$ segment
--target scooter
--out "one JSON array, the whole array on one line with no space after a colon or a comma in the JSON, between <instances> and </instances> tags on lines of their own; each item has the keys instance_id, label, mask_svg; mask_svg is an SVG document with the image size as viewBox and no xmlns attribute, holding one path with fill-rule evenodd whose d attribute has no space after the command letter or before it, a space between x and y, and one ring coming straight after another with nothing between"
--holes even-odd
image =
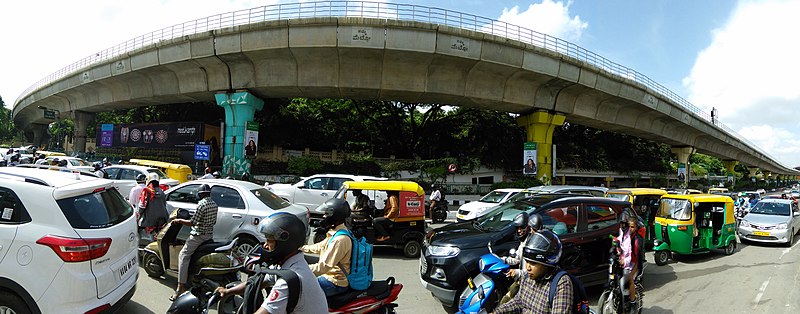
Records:
<instances>
[{"instance_id":1,"label":"scooter","mask_svg":"<svg viewBox=\"0 0 800 314\"><path fill-rule=\"evenodd\" d=\"M630 304L628 287L621 287L619 284L619 279L623 274L623 267L619 263L618 240L612 240L613 245L610 251L609 263L608 282L598 301L598 314L612 314L635 313L640 314L643 306L644 290L641 279L646 263L635 277L635 286L637 299L635 304Z\"/></svg>"},{"instance_id":2,"label":"scooter","mask_svg":"<svg viewBox=\"0 0 800 314\"><path fill-rule=\"evenodd\" d=\"M448 211L447 203L446 199L441 201L437 202L436 206L432 209L430 207L430 202L428 201L425 202L425 213L426 217L430 217L430 210L434 210L433 211L432 223L440 223L445 221L447 217Z\"/></svg>"},{"instance_id":3,"label":"scooter","mask_svg":"<svg viewBox=\"0 0 800 314\"><path fill-rule=\"evenodd\" d=\"M467 286L462 293L459 299L459 310L457 313L465 314L472 313L479 313L483 310L490 312L494 310L498 303L507 292L513 279L509 279L506 275L510 268L510 266L504 263L500 257L493 253L491 243L488 243L489 253L482 255L478 262L478 266L480 273L473 278L468 278ZM513 248L509 254L513 255L516 253Z\"/></svg>"},{"instance_id":4,"label":"scooter","mask_svg":"<svg viewBox=\"0 0 800 314\"><path fill-rule=\"evenodd\" d=\"M239 271L241 267L232 256L231 252L237 241L235 238L232 242L215 242L209 241L202 243L192 255L189 267L188 284L192 287L191 291L201 302L206 302L209 296L206 292L213 292L216 287L223 286L229 283L239 281ZM173 222L175 218L190 219L189 211L185 209L178 209L176 213L157 235L155 241L140 249L140 255L142 259L141 265L150 277L159 277L168 272L177 277L178 269L178 255L188 237L189 228Z\"/></svg>"}]
</instances>

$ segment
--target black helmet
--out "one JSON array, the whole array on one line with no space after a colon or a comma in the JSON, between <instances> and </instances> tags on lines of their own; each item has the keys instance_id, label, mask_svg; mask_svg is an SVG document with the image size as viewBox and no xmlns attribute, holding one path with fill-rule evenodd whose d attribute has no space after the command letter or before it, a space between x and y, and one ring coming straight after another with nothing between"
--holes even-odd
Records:
<instances>
[{"instance_id":1,"label":"black helmet","mask_svg":"<svg viewBox=\"0 0 800 314\"><path fill-rule=\"evenodd\" d=\"M271 239L277 242L274 250L270 251L262 250L261 260L270 264L276 264L281 262L292 254L299 251L301 246L305 243L306 237L305 225L298 217L288 213L282 212L278 212L267 217L259 224L258 229L267 239Z\"/></svg>"},{"instance_id":2,"label":"black helmet","mask_svg":"<svg viewBox=\"0 0 800 314\"><path fill-rule=\"evenodd\" d=\"M221 173L218 171L216 171L212 173L212 175L213 177L218 179L221 178Z\"/></svg>"},{"instance_id":3,"label":"black helmet","mask_svg":"<svg viewBox=\"0 0 800 314\"><path fill-rule=\"evenodd\" d=\"M532 214L534 215L530 215L529 219L528 224L531 229L531 231L533 231L537 232L542 229L542 224L543 226L541 215L537 214Z\"/></svg>"},{"instance_id":4,"label":"black helmet","mask_svg":"<svg viewBox=\"0 0 800 314\"><path fill-rule=\"evenodd\" d=\"M542 230L531 235L531 237L527 240L523 249L522 255L526 260L542 264L546 266L555 267L559 263L562 252L562 246L558 237L551 230Z\"/></svg>"},{"instance_id":5,"label":"black helmet","mask_svg":"<svg viewBox=\"0 0 800 314\"><path fill-rule=\"evenodd\" d=\"M515 216L513 220L513 223L515 227L524 227L528 225L529 220L529 216L527 212L521 212Z\"/></svg>"},{"instance_id":6,"label":"black helmet","mask_svg":"<svg viewBox=\"0 0 800 314\"><path fill-rule=\"evenodd\" d=\"M320 223L320 226L326 228L333 228L338 225L344 223L351 213L351 208L347 201L340 199L332 198L334 199L330 199L321 205L324 212L325 213Z\"/></svg>"},{"instance_id":7,"label":"black helmet","mask_svg":"<svg viewBox=\"0 0 800 314\"><path fill-rule=\"evenodd\" d=\"M60 161L59 159L58 166L62 167L66 167L68 162L67 161L66 159L61 159Z\"/></svg>"},{"instance_id":8,"label":"black helmet","mask_svg":"<svg viewBox=\"0 0 800 314\"><path fill-rule=\"evenodd\" d=\"M141 173L136 176L136 182L139 183L145 183L147 179L147 176L144 174Z\"/></svg>"},{"instance_id":9,"label":"black helmet","mask_svg":"<svg viewBox=\"0 0 800 314\"><path fill-rule=\"evenodd\" d=\"M196 191L198 197L200 198L204 198L210 195L211 191L211 187L210 186L206 184L203 184L199 186Z\"/></svg>"},{"instance_id":10,"label":"black helmet","mask_svg":"<svg viewBox=\"0 0 800 314\"><path fill-rule=\"evenodd\" d=\"M195 295L190 292L186 292L177 297L173 302L167 311L167 313L172 314L180 314L199 313L201 312L200 303L199 299Z\"/></svg>"},{"instance_id":11,"label":"black helmet","mask_svg":"<svg viewBox=\"0 0 800 314\"><path fill-rule=\"evenodd\" d=\"M248 181L250 180L250 176L248 172L244 172L241 177L241 180L244 181Z\"/></svg>"}]
</instances>

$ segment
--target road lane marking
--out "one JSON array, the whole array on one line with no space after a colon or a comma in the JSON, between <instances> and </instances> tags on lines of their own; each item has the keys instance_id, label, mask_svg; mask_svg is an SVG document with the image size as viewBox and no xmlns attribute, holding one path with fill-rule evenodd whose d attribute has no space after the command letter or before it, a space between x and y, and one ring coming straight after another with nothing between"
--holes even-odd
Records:
<instances>
[{"instance_id":1,"label":"road lane marking","mask_svg":"<svg viewBox=\"0 0 800 314\"><path fill-rule=\"evenodd\" d=\"M763 284L762 284L756 297L754 301L755 305L754 303L753 309L756 309L768 285L771 278L770 276Z\"/></svg>"}]
</instances>

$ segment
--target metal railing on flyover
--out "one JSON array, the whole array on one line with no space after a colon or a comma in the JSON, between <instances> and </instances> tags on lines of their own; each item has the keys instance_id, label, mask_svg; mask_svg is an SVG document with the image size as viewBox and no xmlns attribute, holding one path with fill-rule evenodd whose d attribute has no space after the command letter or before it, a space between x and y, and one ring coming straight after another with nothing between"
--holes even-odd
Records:
<instances>
[{"instance_id":1,"label":"metal railing on flyover","mask_svg":"<svg viewBox=\"0 0 800 314\"><path fill-rule=\"evenodd\" d=\"M585 62L609 73L644 85L707 121L711 121L710 115L670 90L641 73L612 61L570 42L523 27L492 19L445 9L416 5L363 1L321 1L270 5L219 14L178 24L148 33L96 53L67 66L47 76L26 89L18 98L17 102L42 87L96 63L106 61L121 55L162 41L219 29L267 21L290 19L324 17L361 17L413 21L444 25L500 36L557 52L580 61ZM718 121L713 121L721 130L746 143L760 153L778 163L776 159L742 136Z\"/></svg>"}]
</instances>

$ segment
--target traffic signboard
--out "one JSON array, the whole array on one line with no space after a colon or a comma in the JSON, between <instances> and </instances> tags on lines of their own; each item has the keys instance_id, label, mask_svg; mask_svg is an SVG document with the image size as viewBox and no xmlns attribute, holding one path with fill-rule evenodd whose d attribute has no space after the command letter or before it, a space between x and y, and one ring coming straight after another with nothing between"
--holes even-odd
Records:
<instances>
[{"instance_id":1,"label":"traffic signboard","mask_svg":"<svg viewBox=\"0 0 800 314\"><path fill-rule=\"evenodd\" d=\"M197 144L195 145L194 158L196 160L210 160L210 145L205 145Z\"/></svg>"},{"instance_id":2,"label":"traffic signboard","mask_svg":"<svg viewBox=\"0 0 800 314\"><path fill-rule=\"evenodd\" d=\"M45 111L44 109L44 118L49 119L55 119L55 111L46 109Z\"/></svg>"}]
</instances>

